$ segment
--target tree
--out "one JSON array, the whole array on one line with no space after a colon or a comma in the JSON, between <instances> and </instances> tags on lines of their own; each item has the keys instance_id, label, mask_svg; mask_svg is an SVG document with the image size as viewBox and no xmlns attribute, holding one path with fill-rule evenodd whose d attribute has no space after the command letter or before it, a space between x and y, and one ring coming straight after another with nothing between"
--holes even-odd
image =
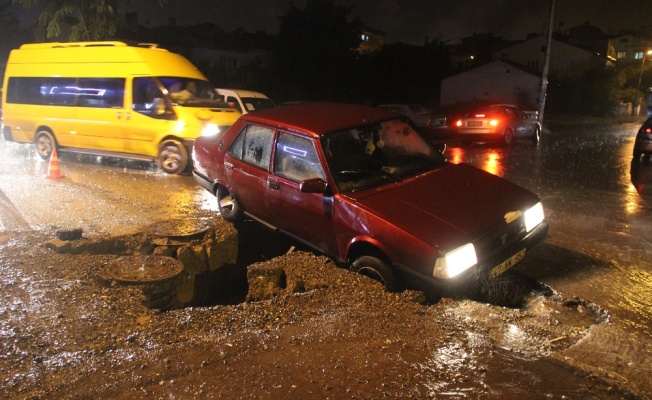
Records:
<instances>
[{"instance_id":1,"label":"tree","mask_svg":"<svg viewBox=\"0 0 652 400\"><path fill-rule=\"evenodd\" d=\"M13 4L17 4L27 7L37 7L40 11L39 24L46 29L47 38L61 37L63 26L70 25L69 41L92 41L103 40L113 37L119 27L124 24L124 11L121 4L142 0L17 0L12 0ZM153 0L162 5L165 0Z\"/></svg>"}]
</instances>

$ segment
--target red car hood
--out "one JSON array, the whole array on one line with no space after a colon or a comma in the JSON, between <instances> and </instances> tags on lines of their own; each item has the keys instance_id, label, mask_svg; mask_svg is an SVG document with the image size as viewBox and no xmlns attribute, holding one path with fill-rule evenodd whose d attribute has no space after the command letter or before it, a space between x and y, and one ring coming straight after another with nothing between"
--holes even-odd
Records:
<instances>
[{"instance_id":1,"label":"red car hood","mask_svg":"<svg viewBox=\"0 0 652 400\"><path fill-rule=\"evenodd\" d=\"M447 164L442 168L409 180L397 184L346 195L352 198L362 207L381 218L427 242L449 250L505 226L505 214L511 211L523 211L540 201L535 194L511 182L469 165L461 164Z\"/></svg>"}]
</instances>

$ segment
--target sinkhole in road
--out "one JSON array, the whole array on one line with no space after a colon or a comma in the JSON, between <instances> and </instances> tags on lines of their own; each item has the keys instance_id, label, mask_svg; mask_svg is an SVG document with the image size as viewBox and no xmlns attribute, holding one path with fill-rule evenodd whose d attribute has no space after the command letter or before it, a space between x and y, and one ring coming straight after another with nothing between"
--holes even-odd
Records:
<instances>
[{"instance_id":1,"label":"sinkhole in road","mask_svg":"<svg viewBox=\"0 0 652 400\"><path fill-rule=\"evenodd\" d=\"M107 285L139 285L145 298L144 304L151 308L166 310L195 306L241 302L246 294L246 267L238 262L238 231L217 217L175 219L157 222L134 234L107 237L83 238L80 232L74 235L72 231L57 231L57 239L47 242L45 246L60 253L104 255L103 264L98 273L99 281Z\"/></svg>"},{"instance_id":2,"label":"sinkhole in road","mask_svg":"<svg viewBox=\"0 0 652 400\"><path fill-rule=\"evenodd\" d=\"M233 225L216 216L212 218L173 220L156 223L136 234L115 237L90 239L64 232L57 236L72 240L58 239L49 243L49 247L63 253L78 254L99 254L105 260L98 274L101 282L110 285L138 285L142 288L143 304L150 308L165 311L187 307L236 304L279 296L292 295L299 292L351 284L347 280L372 279L338 269L329 259L332 268L320 268L309 264L315 257L293 257L289 249L294 249L297 244L253 221L246 221ZM481 324L510 346L522 339L523 332L555 332L546 336L554 340L546 348L568 345L585 333L587 327L608 321L608 314L596 305L581 299L565 299L549 287L515 270L510 270L494 279L483 283L471 294L455 296L455 301L444 301L444 306L455 308L455 315L465 315ZM381 285L368 285L366 290L383 290ZM417 301L427 305L429 297L424 295ZM505 330L505 321L510 322L511 330ZM266 279L261 290L260 279Z\"/></svg>"}]
</instances>

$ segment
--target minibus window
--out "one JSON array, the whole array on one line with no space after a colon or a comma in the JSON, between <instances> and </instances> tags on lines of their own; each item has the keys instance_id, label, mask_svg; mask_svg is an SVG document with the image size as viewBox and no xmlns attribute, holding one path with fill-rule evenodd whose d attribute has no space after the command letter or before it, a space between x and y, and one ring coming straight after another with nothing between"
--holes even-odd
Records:
<instances>
[{"instance_id":1,"label":"minibus window","mask_svg":"<svg viewBox=\"0 0 652 400\"><path fill-rule=\"evenodd\" d=\"M75 78L31 77L11 77L8 82L7 93L7 102L21 104L54 105L66 105L71 106L76 104L76 99L78 90Z\"/></svg>"},{"instance_id":2,"label":"minibus window","mask_svg":"<svg viewBox=\"0 0 652 400\"><path fill-rule=\"evenodd\" d=\"M142 78L134 78L133 83L133 102L132 106L133 110L145 115L155 118L164 119L175 119L175 114L166 104L164 108L159 107L161 104L165 104L165 94L163 93L154 79L147 77Z\"/></svg>"},{"instance_id":3,"label":"minibus window","mask_svg":"<svg viewBox=\"0 0 652 400\"><path fill-rule=\"evenodd\" d=\"M122 108L124 101L124 94L125 78L81 78L79 82L79 98L78 105L85 107L114 108Z\"/></svg>"}]
</instances>

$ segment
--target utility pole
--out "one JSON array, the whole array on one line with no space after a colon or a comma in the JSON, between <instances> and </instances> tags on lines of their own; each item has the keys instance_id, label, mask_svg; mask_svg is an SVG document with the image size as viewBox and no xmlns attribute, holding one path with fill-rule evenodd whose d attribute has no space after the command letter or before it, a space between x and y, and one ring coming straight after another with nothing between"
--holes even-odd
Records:
<instances>
[{"instance_id":1,"label":"utility pole","mask_svg":"<svg viewBox=\"0 0 652 400\"><path fill-rule=\"evenodd\" d=\"M548 80L548 72L549 68L551 47L552 41L553 21L555 0L550 0L552 1L551 5L549 21L548 32L548 36L546 48L546 53L541 82L541 86L539 98L538 117L539 122L543 124L544 111L547 92Z\"/></svg>"}]
</instances>

